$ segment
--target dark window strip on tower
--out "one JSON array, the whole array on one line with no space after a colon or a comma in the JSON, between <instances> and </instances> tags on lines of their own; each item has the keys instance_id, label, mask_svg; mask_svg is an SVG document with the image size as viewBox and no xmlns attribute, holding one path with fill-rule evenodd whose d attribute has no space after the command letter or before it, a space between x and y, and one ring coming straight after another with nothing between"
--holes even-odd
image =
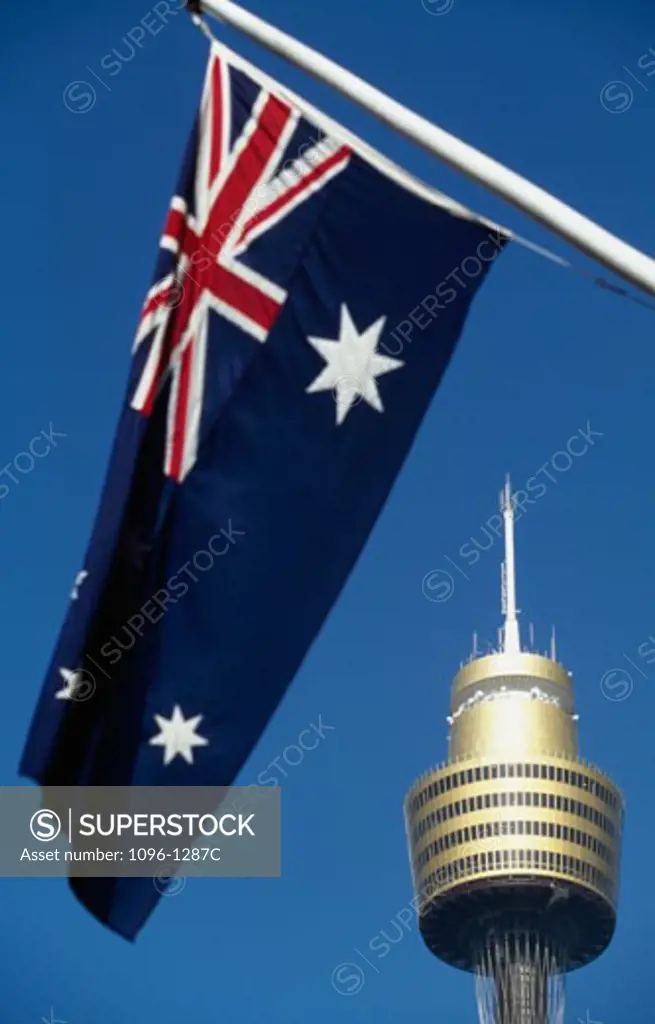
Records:
<instances>
[{"instance_id":1,"label":"dark window strip on tower","mask_svg":"<svg viewBox=\"0 0 655 1024\"><path fill-rule=\"evenodd\" d=\"M554 810L561 813L571 814L593 824L613 838L618 834L614 823L604 814L586 803L557 794L544 792L517 791L513 792L498 792L479 794L452 802L432 812L415 825L412 834L412 841L416 842L431 828L464 814L504 807L530 807Z\"/></svg>"},{"instance_id":2,"label":"dark window strip on tower","mask_svg":"<svg viewBox=\"0 0 655 1024\"><path fill-rule=\"evenodd\" d=\"M580 789L596 797L614 810L620 810L620 800L615 792L591 777L577 771L549 764L518 763L512 764L479 765L442 776L420 791L412 801L412 810L414 814L428 801L459 787L479 782L510 778L540 779L546 781L553 781Z\"/></svg>"},{"instance_id":3,"label":"dark window strip on tower","mask_svg":"<svg viewBox=\"0 0 655 1024\"><path fill-rule=\"evenodd\" d=\"M510 836L530 836L554 839L582 846L611 865L615 864L615 857L611 849L595 837L580 829L567 826L557 822L538 820L522 820L496 821L468 825L442 835L427 845L420 853L414 862L415 870L420 870L431 860L443 852L460 845L494 838Z\"/></svg>"}]
</instances>

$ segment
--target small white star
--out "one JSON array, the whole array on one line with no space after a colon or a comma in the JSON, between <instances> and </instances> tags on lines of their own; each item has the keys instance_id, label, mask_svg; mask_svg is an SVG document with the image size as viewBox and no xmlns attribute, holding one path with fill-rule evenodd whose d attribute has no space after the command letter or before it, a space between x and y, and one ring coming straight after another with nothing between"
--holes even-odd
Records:
<instances>
[{"instance_id":1,"label":"small white star","mask_svg":"<svg viewBox=\"0 0 655 1024\"><path fill-rule=\"evenodd\" d=\"M306 393L330 390L336 391L336 421L338 426L343 423L349 411L360 397L381 414L384 410L377 386L376 377L402 367L403 361L380 354L376 351L378 342L387 318L383 316L369 327L360 335L345 304L341 308L340 335L338 339L308 338L308 342L320 354L327 364L316 379L307 387Z\"/></svg>"},{"instance_id":2,"label":"small white star","mask_svg":"<svg viewBox=\"0 0 655 1024\"><path fill-rule=\"evenodd\" d=\"M86 570L82 570L76 575L72 591L71 590L70 599L73 600L77 600L79 596L79 588L82 584L89 574Z\"/></svg>"},{"instance_id":3,"label":"small white star","mask_svg":"<svg viewBox=\"0 0 655 1024\"><path fill-rule=\"evenodd\" d=\"M193 764L193 747L204 746L208 744L208 740L202 736L196 735L196 729L204 716L198 715L186 721L179 706L175 705L171 719L169 720L159 715L153 716L161 732L149 740L150 745L164 747L164 765L168 765L178 754L189 764Z\"/></svg>"},{"instance_id":4,"label":"small white star","mask_svg":"<svg viewBox=\"0 0 655 1024\"><path fill-rule=\"evenodd\" d=\"M55 693L55 698L60 699L74 699L77 688L81 681L81 674L77 671L72 670L62 667L58 670L65 684L62 689Z\"/></svg>"}]
</instances>

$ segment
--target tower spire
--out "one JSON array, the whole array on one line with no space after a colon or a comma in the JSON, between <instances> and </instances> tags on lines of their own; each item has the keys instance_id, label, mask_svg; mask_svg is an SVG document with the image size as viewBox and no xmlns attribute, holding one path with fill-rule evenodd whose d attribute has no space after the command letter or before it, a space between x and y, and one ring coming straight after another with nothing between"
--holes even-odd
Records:
<instances>
[{"instance_id":1,"label":"tower spire","mask_svg":"<svg viewBox=\"0 0 655 1024\"><path fill-rule=\"evenodd\" d=\"M516 603L515 559L514 548L514 521L510 479L507 475L504 489L501 493L501 509L504 520L505 548L505 560L503 568L502 608L505 619L503 631L503 653L519 653L521 648Z\"/></svg>"}]
</instances>

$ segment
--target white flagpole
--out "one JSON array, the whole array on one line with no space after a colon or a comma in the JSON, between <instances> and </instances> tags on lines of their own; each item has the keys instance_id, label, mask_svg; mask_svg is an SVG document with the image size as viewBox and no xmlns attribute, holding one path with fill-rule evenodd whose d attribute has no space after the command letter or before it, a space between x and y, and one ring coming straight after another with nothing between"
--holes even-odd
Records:
<instances>
[{"instance_id":1,"label":"white flagpole","mask_svg":"<svg viewBox=\"0 0 655 1024\"><path fill-rule=\"evenodd\" d=\"M331 60L238 6L231 0L192 0L188 5L191 11L199 9L236 29L314 77L328 84L401 134L496 194L553 231L577 248L643 291L655 296L655 260L621 240L545 191L412 111Z\"/></svg>"}]
</instances>

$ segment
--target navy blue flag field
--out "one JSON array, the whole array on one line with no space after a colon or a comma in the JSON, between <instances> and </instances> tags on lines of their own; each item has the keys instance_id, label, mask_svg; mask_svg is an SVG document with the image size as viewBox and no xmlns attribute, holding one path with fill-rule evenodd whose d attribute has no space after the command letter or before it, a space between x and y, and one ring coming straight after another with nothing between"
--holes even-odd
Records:
<instances>
[{"instance_id":1,"label":"navy blue flag field","mask_svg":"<svg viewBox=\"0 0 655 1024\"><path fill-rule=\"evenodd\" d=\"M26 743L20 772L43 785L229 785L234 781L282 699L361 553L449 362L472 300L508 237L416 181L217 44L211 52L201 106L161 240L155 276L138 325L128 386L96 522ZM125 937L134 938L160 896L150 878L80 879L70 881L77 895L96 917Z\"/></svg>"}]
</instances>

